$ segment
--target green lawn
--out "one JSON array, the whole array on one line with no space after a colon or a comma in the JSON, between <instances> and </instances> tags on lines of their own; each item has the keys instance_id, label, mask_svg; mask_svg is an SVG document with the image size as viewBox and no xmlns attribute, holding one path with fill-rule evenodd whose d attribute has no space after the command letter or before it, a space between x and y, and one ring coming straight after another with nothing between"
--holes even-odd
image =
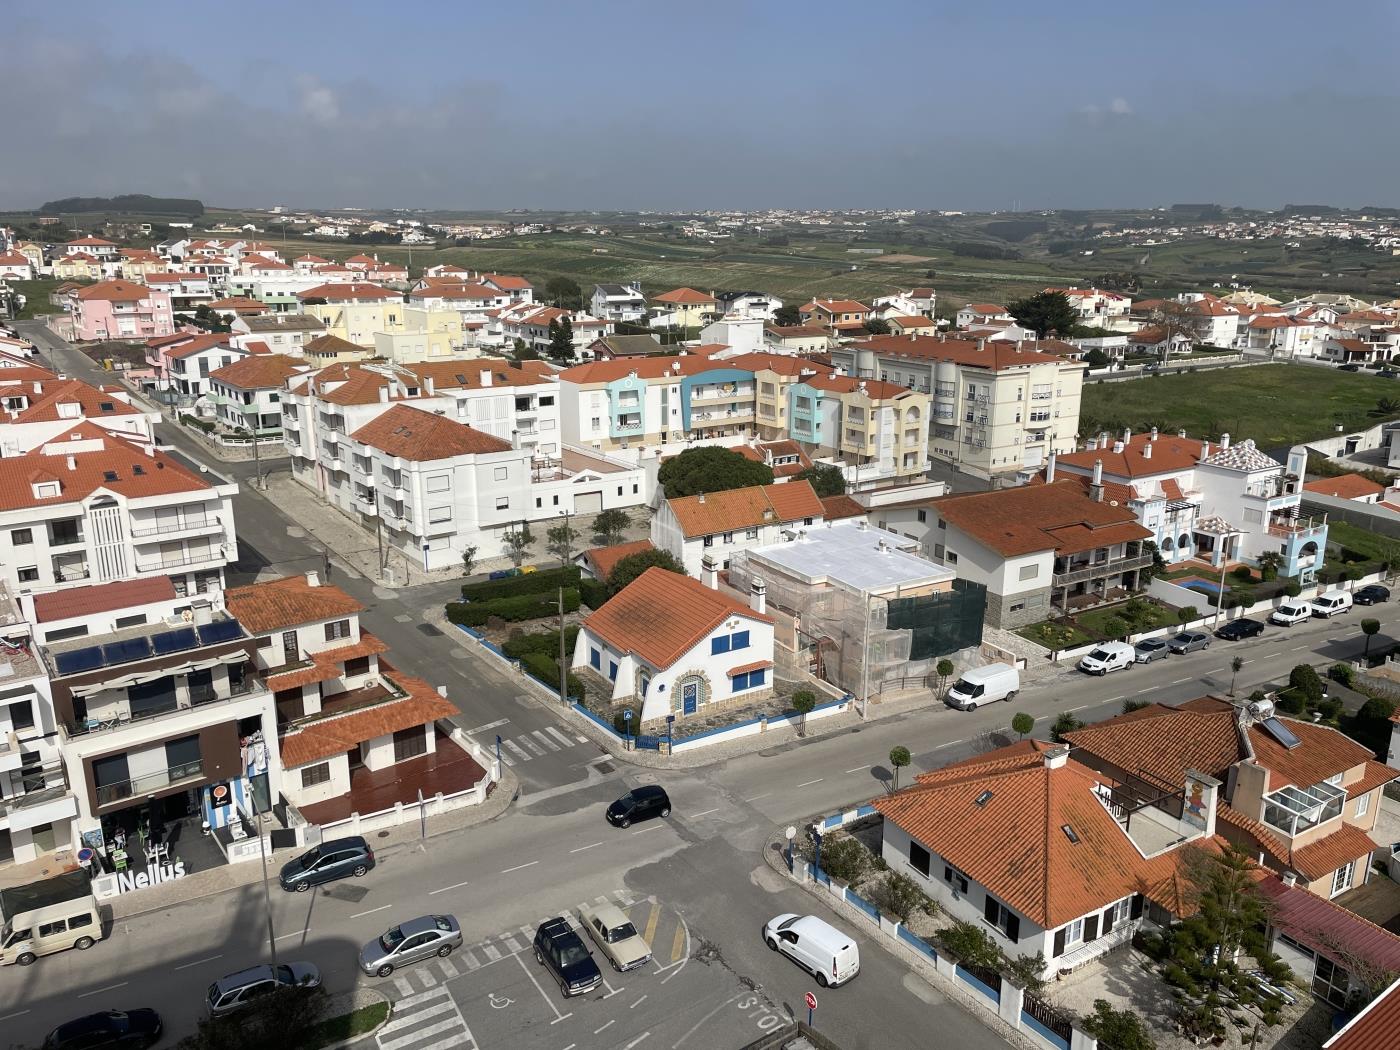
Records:
<instances>
[{"instance_id":1,"label":"green lawn","mask_svg":"<svg viewBox=\"0 0 1400 1050\"><path fill-rule=\"evenodd\" d=\"M1121 382L1085 384L1081 406L1080 434L1106 430L1114 434L1127 427L1137 432L1156 426L1168 434L1184 427L1189 435L1218 440L1221 433L1229 433L1235 442L1250 437L1263 448L1291 445L1333 434L1338 422L1347 430L1359 430L1386 419L1400 418L1400 412L1371 416L1379 398L1393 396L1388 382L1364 373L1350 373L1313 366L1281 364L1155 376Z\"/></svg>"},{"instance_id":2,"label":"green lawn","mask_svg":"<svg viewBox=\"0 0 1400 1050\"><path fill-rule=\"evenodd\" d=\"M1069 649L1095 641L1096 637L1086 632L1073 623L1061 620L1048 620L1021 628L1016 633L1051 650Z\"/></svg>"},{"instance_id":3,"label":"green lawn","mask_svg":"<svg viewBox=\"0 0 1400 1050\"><path fill-rule=\"evenodd\" d=\"M59 312L58 308L50 303L49 296L53 289L64 282L54 278L40 278L35 280L11 282L12 287L27 298L25 306L18 314L18 319L32 319L44 315Z\"/></svg>"},{"instance_id":4,"label":"green lawn","mask_svg":"<svg viewBox=\"0 0 1400 1050\"><path fill-rule=\"evenodd\" d=\"M308 1039L302 1042L297 1050L316 1050L350 1040L373 1030L387 1018L390 1008L388 1002L372 1003L350 1013L330 1018L320 1023Z\"/></svg>"}]
</instances>

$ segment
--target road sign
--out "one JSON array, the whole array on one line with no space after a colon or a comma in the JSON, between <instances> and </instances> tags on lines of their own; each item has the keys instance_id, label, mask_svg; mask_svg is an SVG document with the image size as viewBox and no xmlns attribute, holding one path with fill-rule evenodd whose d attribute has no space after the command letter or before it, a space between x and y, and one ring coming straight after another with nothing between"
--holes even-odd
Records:
<instances>
[{"instance_id":1,"label":"road sign","mask_svg":"<svg viewBox=\"0 0 1400 1050\"><path fill-rule=\"evenodd\" d=\"M809 1010L814 1010L817 1008L818 1004L815 994L809 991L805 995L805 1003Z\"/></svg>"}]
</instances>

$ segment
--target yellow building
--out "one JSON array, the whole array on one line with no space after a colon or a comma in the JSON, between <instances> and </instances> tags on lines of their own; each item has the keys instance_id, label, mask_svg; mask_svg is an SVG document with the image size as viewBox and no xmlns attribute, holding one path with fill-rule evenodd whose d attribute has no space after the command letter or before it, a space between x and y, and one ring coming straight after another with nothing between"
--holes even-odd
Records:
<instances>
[{"instance_id":1,"label":"yellow building","mask_svg":"<svg viewBox=\"0 0 1400 1050\"><path fill-rule=\"evenodd\" d=\"M717 304L713 295L705 294L690 288L681 288L664 293L653 298L652 303L657 312L653 317L653 323L661 326L683 328L699 327L707 324L718 316Z\"/></svg>"},{"instance_id":2,"label":"yellow building","mask_svg":"<svg viewBox=\"0 0 1400 1050\"><path fill-rule=\"evenodd\" d=\"M466 345L466 338L461 314L454 309L435 309L408 306L404 308L404 325L400 328L374 333L375 355L399 364L450 359L464 359L479 356L479 351Z\"/></svg>"},{"instance_id":3,"label":"yellow building","mask_svg":"<svg viewBox=\"0 0 1400 1050\"><path fill-rule=\"evenodd\" d=\"M788 438L788 391L793 384L820 374L818 366L801 358L776 354L752 353L728 359L727 364L733 367L753 370L755 382L755 425L758 436L766 441Z\"/></svg>"},{"instance_id":4,"label":"yellow building","mask_svg":"<svg viewBox=\"0 0 1400 1050\"><path fill-rule=\"evenodd\" d=\"M401 331L404 327L406 308L402 294L373 284L354 282L342 284L323 284L298 293L303 313L320 319L326 325L326 333L366 348L374 347L376 333Z\"/></svg>"},{"instance_id":5,"label":"yellow building","mask_svg":"<svg viewBox=\"0 0 1400 1050\"><path fill-rule=\"evenodd\" d=\"M105 278L102 263L95 257L81 252L56 258L53 267L53 277L63 280L87 280L96 281Z\"/></svg>"},{"instance_id":6,"label":"yellow building","mask_svg":"<svg viewBox=\"0 0 1400 1050\"><path fill-rule=\"evenodd\" d=\"M39 274L44 264L44 254L41 246L32 242L23 242L14 249L26 257L34 269L35 274Z\"/></svg>"},{"instance_id":7,"label":"yellow building","mask_svg":"<svg viewBox=\"0 0 1400 1050\"><path fill-rule=\"evenodd\" d=\"M374 356L374 351L333 334L324 334L304 344L302 353L306 360L318 368L333 364L350 363L369 359Z\"/></svg>"}]
</instances>

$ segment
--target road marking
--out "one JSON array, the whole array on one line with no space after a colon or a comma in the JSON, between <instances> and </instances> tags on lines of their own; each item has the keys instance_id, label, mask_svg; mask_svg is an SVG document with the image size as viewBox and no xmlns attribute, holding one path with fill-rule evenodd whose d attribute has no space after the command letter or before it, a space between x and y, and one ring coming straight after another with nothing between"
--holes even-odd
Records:
<instances>
[{"instance_id":1,"label":"road marking","mask_svg":"<svg viewBox=\"0 0 1400 1050\"><path fill-rule=\"evenodd\" d=\"M701 817L707 816L720 811L718 807L692 815L692 819L697 819Z\"/></svg>"},{"instance_id":2,"label":"road marking","mask_svg":"<svg viewBox=\"0 0 1400 1050\"><path fill-rule=\"evenodd\" d=\"M519 953L522 949L519 943L515 938L513 934L506 934L502 939L503 943L507 946L511 954Z\"/></svg>"},{"instance_id":3,"label":"road marking","mask_svg":"<svg viewBox=\"0 0 1400 1050\"><path fill-rule=\"evenodd\" d=\"M647 921L643 938L649 946L653 944L654 937L659 921L661 910L659 903L654 902L651 907Z\"/></svg>"},{"instance_id":4,"label":"road marking","mask_svg":"<svg viewBox=\"0 0 1400 1050\"><path fill-rule=\"evenodd\" d=\"M756 801L763 798L769 797L770 793L766 793L759 795L744 799L745 802L749 802Z\"/></svg>"},{"instance_id":5,"label":"road marking","mask_svg":"<svg viewBox=\"0 0 1400 1050\"><path fill-rule=\"evenodd\" d=\"M488 943L483 946L482 950L487 956L491 963L499 960L503 957L503 953L493 945Z\"/></svg>"},{"instance_id":6,"label":"road marking","mask_svg":"<svg viewBox=\"0 0 1400 1050\"><path fill-rule=\"evenodd\" d=\"M1075 713L1090 707L1095 706L1095 704L1086 704L1073 708L1069 709L1069 713ZM1105 701L1105 703L1110 703L1114 701Z\"/></svg>"},{"instance_id":7,"label":"road marking","mask_svg":"<svg viewBox=\"0 0 1400 1050\"><path fill-rule=\"evenodd\" d=\"M431 991L410 996L394 1004L396 1016L378 1030L382 1034L389 1034L407 1027L424 1018L455 1009L455 1004L446 988L438 987ZM406 1007L417 1006L426 1003L433 1004L409 1014L398 1014Z\"/></svg>"},{"instance_id":8,"label":"road marking","mask_svg":"<svg viewBox=\"0 0 1400 1050\"><path fill-rule=\"evenodd\" d=\"M529 761L532 756L522 748L512 739L507 739L502 742L506 748L515 753L518 758L523 761Z\"/></svg>"},{"instance_id":9,"label":"road marking","mask_svg":"<svg viewBox=\"0 0 1400 1050\"><path fill-rule=\"evenodd\" d=\"M406 997L412 997L414 992L414 987L406 976L394 976L393 982L400 994ZM410 998L405 998L400 1005L403 1006L410 1005L413 1000Z\"/></svg>"},{"instance_id":10,"label":"road marking","mask_svg":"<svg viewBox=\"0 0 1400 1050\"><path fill-rule=\"evenodd\" d=\"M599 1034L616 1023L616 1019L608 1021L602 1026L594 1031L595 1036Z\"/></svg>"},{"instance_id":11,"label":"road marking","mask_svg":"<svg viewBox=\"0 0 1400 1050\"><path fill-rule=\"evenodd\" d=\"M547 726L544 731L559 741L565 747L571 747L575 745L576 741L571 739L555 727Z\"/></svg>"},{"instance_id":12,"label":"road marking","mask_svg":"<svg viewBox=\"0 0 1400 1050\"><path fill-rule=\"evenodd\" d=\"M353 919L376 913L393 907L393 904L388 904L362 912L354 914L350 917Z\"/></svg>"},{"instance_id":13,"label":"road marking","mask_svg":"<svg viewBox=\"0 0 1400 1050\"><path fill-rule=\"evenodd\" d=\"M1120 702L1125 699L1125 696L1119 696L1108 699L1105 703L1115 703Z\"/></svg>"},{"instance_id":14,"label":"road marking","mask_svg":"<svg viewBox=\"0 0 1400 1050\"><path fill-rule=\"evenodd\" d=\"M630 832L634 835L648 832L652 830L658 830L665 825L658 823L647 827Z\"/></svg>"},{"instance_id":15,"label":"road marking","mask_svg":"<svg viewBox=\"0 0 1400 1050\"><path fill-rule=\"evenodd\" d=\"M817 778L794 786L797 788L801 788L822 782L823 778Z\"/></svg>"},{"instance_id":16,"label":"road marking","mask_svg":"<svg viewBox=\"0 0 1400 1050\"><path fill-rule=\"evenodd\" d=\"M465 731L469 735L471 735L498 727L509 723L510 718L502 718Z\"/></svg>"},{"instance_id":17,"label":"road marking","mask_svg":"<svg viewBox=\"0 0 1400 1050\"><path fill-rule=\"evenodd\" d=\"M1308 646L1304 645L1293 647L1287 651L1292 652L1302 651L1309 648Z\"/></svg>"},{"instance_id":18,"label":"road marking","mask_svg":"<svg viewBox=\"0 0 1400 1050\"><path fill-rule=\"evenodd\" d=\"M439 984L434 976L426 970L419 970L418 973L419 978L426 988L434 988Z\"/></svg>"},{"instance_id":19,"label":"road marking","mask_svg":"<svg viewBox=\"0 0 1400 1050\"><path fill-rule=\"evenodd\" d=\"M629 1009L634 1009L649 997L644 994L637 1000L629 1006Z\"/></svg>"},{"instance_id":20,"label":"road marking","mask_svg":"<svg viewBox=\"0 0 1400 1050\"><path fill-rule=\"evenodd\" d=\"M1174 685L1183 684L1189 682L1195 681L1196 679L1190 677L1186 677L1172 682L1167 684Z\"/></svg>"},{"instance_id":21,"label":"road marking","mask_svg":"<svg viewBox=\"0 0 1400 1050\"><path fill-rule=\"evenodd\" d=\"M126 986L129 982L124 982L119 983L79 994L76 998L84 998L108 992Z\"/></svg>"},{"instance_id":22,"label":"road marking","mask_svg":"<svg viewBox=\"0 0 1400 1050\"><path fill-rule=\"evenodd\" d=\"M531 736L539 740L548 750L556 752L560 750L560 746L554 742L551 738L540 730L532 731Z\"/></svg>"},{"instance_id":23,"label":"road marking","mask_svg":"<svg viewBox=\"0 0 1400 1050\"><path fill-rule=\"evenodd\" d=\"M509 754L503 753L500 756L501 761L508 767L513 767L515 763L514 759Z\"/></svg>"},{"instance_id":24,"label":"road marking","mask_svg":"<svg viewBox=\"0 0 1400 1050\"><path fill-rule=\"evenodd\" d=\"M671 961L673 964L683 957L683 950L684 940L686 933L684 925L677 925L676 932L673 938L673 942L671 956Z\"/></svg>"},{"instance_id":25,"label":"road marking","mask_svg":"<svg viewBox=\"0 0 1400 1050\"><path fill-rule=\"evenodd\" d=\"M651 1034L649 1030L630 1042L622 1050L632 1050L637 1046Z\"/></svg>"},{"instance_id":26,"label":"road marking","mask_svg":"<svg viewBox=\"0 0 1400 1050\"><path fill-rule=\"evenodd\" d=\"M736 994L717 1006L698 1021L673 1045L672 1050L676 1050L692 1035L714 1016L740 998L743 992Z\"/></svg>"},{"instance_id":27,"label":"road marking","mask_svg":"<svg viewBox=\"0 0 1400 1050\"><path fill-rule=\"evenodd\" d=\"M561 1014L551 998L545 993L535 976L518 954L514 957L527 977L556 1016L552 1024L556 1024L573 1014Z\"/></svg>"},{"instance_id":28,"label":"road marking","mask_svg":"<svg viewBox=\"0 0 1400 1050\"><path fill-rule=\"evenodd\" d=\"M378 1040L381 1050L396 1050L400 1047L404 1047L430 1037L465 1025L463 1020L459 1015L448 1020L436 1023L425 1028L416 1030L400 1038L388 1041ZM455 1037L438 1044L448 1046L461 1045L460 1037ZM417 1015L409 1020L417 1020ZM426 1046L423 1050L429 1050Z\"/></svg>"},{"instance_id":29,"label":"road marking","mask_svg":"<svg viewBox=\"0 0 1400 1050\"><path fill-rule=\"evenodd\" d=\"M579 743L587 743L589 739L581 735L577 735L576 738Z\"/></svg>"},{"instance_id":30,"label":"road marking","mask_svg":"<svg viewBox=\"0 0 1400 1050\"><path fill-rule=\"evenodd\" d=\"M465 961L470 971L477 969L482 965L469 948L461 949L459 957Z\"/></svg>"},{"instance_id":31,"label":"road marking","mask_svg":"<svg viewBox=\"0 0 1400 1050\"><path fill-rule=\"evenodd\" d=\"M447 981L460 976L460 971L448 958L444 958L439 961L439 968Z\"/></svg>"},{"instance_id":32,"label":"road marking","mask_svg":"<svg viewBox=\"0 0 1400 1050\"><path fill-rule=\"evenodd\" d=\"M506 874L521 870L539 864L538 860L506 869L500 872L500 874Z\"/></svg>"},{"instance_id":33,"label":"road marking","mask_svg":"<svg viewBox=\"0 0 1400 1050\"><path fill-rule=\"evenodd\" d=\"M194 967L222 958L223 954L220 954L177 966L173 968L176 971Z\"/></svg>"},{"instance_id":34,"label":"road marking","mask_svg":"<svg viewBox=\"0 0 1400 1050\"><path fill-rule=\"evenodd\" d=\"M435 890L429 892L429 895L435 895L457 889L468 885L468 881L465 881Z\"/></svg>"},{"instance_id":35,"label":"road marking","mask_svg":"<svg viewBox=\"0 0 1400 1050\"><path fill-rule=\"evenodd\" d=\"M872 768L870 764L846 770L845 773L848 774L863 771Z\"/></svg>"},{"instance_id":36,"label":"road marking","mask_svg":"<svg viewBox=\"0 0 1400 1050\"><path fill-rule=\"evenodd\" d=\"M273 939L276 941L305 935L305 931L295 931L277 936Z\"/></svg>"},{"instance_id":37,"label":"road marking","mask_svg":"<svg viewBox=\"0 0 1400 1050\"><path fill-rule=\"evenodd\" d=\"M529 737L525 736L520 738L524 744L536 757L543 756L545 752L542 748Z\"/></svg>"},{"instance_id":38,"label":"road marking","mask_svg":"<svg viewBox=\"0 0 1400 1050\"><path fill-rule=\"evenodd\" d=\"M572 854L578 853L595 847L601 845L601 841L589 845L568 851Z\"/></svg>"},{"instance_id":39,"label":"road marking","mask_svg":"<svg viewBox=\"0 0 1400 1050\"><path fill-rule=\"evenodd\" d=\"M0 1021L8 1020L28 1014L32 1010L27 1009L0 1016Z\"/></svg>"}]
</instances>

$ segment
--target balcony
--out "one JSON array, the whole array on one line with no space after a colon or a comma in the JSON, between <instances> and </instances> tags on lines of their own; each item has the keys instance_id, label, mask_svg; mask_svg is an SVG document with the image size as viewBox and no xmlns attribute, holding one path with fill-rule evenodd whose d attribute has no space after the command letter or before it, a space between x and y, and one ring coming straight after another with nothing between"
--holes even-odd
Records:
<instances>
[{"instance_id":1,"label":"balcony","mask_svg":"<svg viewBox=\"0 0 1400 1050\"><path fill-rule=\"evenodd\" d=\"M642 431L643 425L639 417L619 417L612 427L616 432L623 433L638 433Z\"/></svg>"},{"instance_id":2,"label":"balcony","mask_svg":"<svg viewBox=\"0 0 1400 1050\"><path fill-rule=\"evenodd\" d=\"M232 684L225 695L218 695L216 691L201 689L192 692L190 702L182 705L178 702L159 708L130 714L129 705L125 714L119 712L112 717L104 718L91 717L83 722L64 722L63 727L65 735L70 738L84 737L129 728L134 725L152 725L195 710L214 710L267 689L262 679L252 674L245 674L241 681Z\"/></svg>"},{"instance_id":3,"label":"balcony","mask_svg":"<svg viewBox=\"0 0 1400 1050\"><path fill-rule=\"evenodd\" d=\"M1303 789L1289 785L1264 797L1263 822L1291 838L1296 835L1340 816L1347 797L1346 791L1324 781Z\"/></svg>"},{"instance_id":4,"label":"balcony","mask_svg":"<svg viewBox=\"0 0 1400 1050\"><path fill-rule=\"evenodd\" d=\"M1274 537L1304 539L1319 537L1327 528L1325 519L1320 521L1311 517L1304 519L1281 515L1270 519L1267 532Z\"/></svg>"},{"instance_id":5,"label":"balcony","mask_svg":"<svg viewBox=\"0 0 1400 1050\"><path fill-rule=\"evenodd\" d=\"M135 540L150 537L165 537L183 534L196 534L216 529L222 533L224 524L218 516L206 516L197 520L192 518L176 521L158 522L150 526L131 529L131 535Z\"/></svg>"},{"instance_id":6,"label":"balcony","mask_svg":"<svg viewBox=\"0 0 1400 1050\"><path fill-rule=\"evenodd\" d=\"M152 772L129 780L96 787L96 800L100 808L135 797L151 794L182 782L202 778L202 760L196 760Z\"/></svg>"},{"instance_id":7,"label":"balcony","mask_svg":"<svg viewBox=\"0 0 1400 1050\"><path fill-rule=\"evenodd\" d=\"M226 557L224 545L208 548L208 550L165 555L157 558L136 559L136 571L140 573L160 571L212 564L221 565L225 563Z\"/></svg>"},{"instance_id":8,"label":"balcony","mask_svg":"<svg viewBox=\"0 0 1400 1050\"><path fill-rule=\"evenodd\" d=\"M1111 575L1143 568L1152 564L1152 555L1139 553L1135 555L1113 558L1105 558L1097 561L1069 563L1063 571L1054 573L1052 577L1052 585L1056 587L1066 587Z\"/></svg>"}]
</instances>

